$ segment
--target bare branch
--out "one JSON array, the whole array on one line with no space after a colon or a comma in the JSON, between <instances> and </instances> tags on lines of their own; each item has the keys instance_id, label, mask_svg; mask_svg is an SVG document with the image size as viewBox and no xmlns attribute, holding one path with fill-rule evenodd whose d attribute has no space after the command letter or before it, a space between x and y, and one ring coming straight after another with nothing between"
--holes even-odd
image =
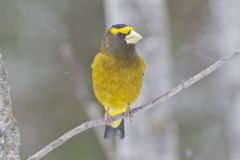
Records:
<instances>
[{"instance_id":1,"label":"bare branch","mask_svg":"<svg viewBox=\"0 0 240 160\"><path fill-rule=\"evenodd\" d=\"M101 126L106 124L104 120L102 119L98 120L95 120L86 122L75 128L69 131L60 137L43 148L32 156L27 159L30 160L38 160L42 158L50 152L56 148L60 146L67 141L76 135L86 130L97 126Z\"/></svg>"},{"instance_id":2,"label":"bare branch","mask_svg":"<svg viewBox=\"0 0 240 160\"><path fill-rule=\"evenodd\" d=\"M210 74L230 61L240 55L240 52L237 52L226 56L208 67L193 77L188 80L181 83L164 94L156 98L149 102L137 107L133 109L133 114L134 114L140 111L146 110L161 102L162 102L175 95L184 89L189 87L198 81ZM67 141L76 135L88 129L99 126L106 125L104 119L98 119L100 120L95 120L86 122L75 128L69 131L48 145L43 148L32 156L27 159L29 160L39 160L53 150L60 146ZM116 120L124 118L124 113L122 113L112 118Z\"/></svg>"},{"instance_id":3,"label":"bare branch","mask_svg":"<svg viewBox=\"0 0 240 160\"><path fill-rule=\"evenodd\" d=\"M8 83L7 80L7 75L5 67L2 59L2 55L0 53L0 159L3 160L20 160L19 152L20 142L20 134L16 124L16 121L12 113L12 109L10 96Z\"/></svg>"}]
</instances>

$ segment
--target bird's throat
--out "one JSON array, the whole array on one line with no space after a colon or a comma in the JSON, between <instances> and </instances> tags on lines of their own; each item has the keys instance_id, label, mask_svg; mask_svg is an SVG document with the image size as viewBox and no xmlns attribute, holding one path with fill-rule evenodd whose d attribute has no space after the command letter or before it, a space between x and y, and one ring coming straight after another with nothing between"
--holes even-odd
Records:
<instances>
[{"instance_id":1,"label":"bird's throat","mask_svg":"<svg viewBox=\"0 0 240 160\"><path fill-rule=\"evenodd\" d=\"M110 46L112 47L108 46L102 46L101 51L101 53L112 54L116 55L117 56L129 57L130 55L130 57L134 55L135 53L136 55L135 45L129 44L131 45L124 45L120 47L121 46Z\"/></svg>"}]
</instances>

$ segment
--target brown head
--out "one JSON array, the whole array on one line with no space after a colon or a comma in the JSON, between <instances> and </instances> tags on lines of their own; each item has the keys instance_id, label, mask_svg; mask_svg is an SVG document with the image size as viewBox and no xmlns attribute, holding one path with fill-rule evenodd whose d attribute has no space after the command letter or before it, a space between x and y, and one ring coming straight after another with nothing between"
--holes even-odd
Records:
<instances>
[{"instance_id":1,"label":"brown head","mask_svg":"<svg viewBox=\"0 0 240 160\"><path fill-rule=\"evenodd\" d=\"M135 31L133 27L123 24L116 24L109 28L105 34L102 40L101 48L101 52L106 53L119 54L124 55L128 55L132 53L135 53L135 45L138 41L142 39L142 36Z\"/></svg>"}]
</instances>

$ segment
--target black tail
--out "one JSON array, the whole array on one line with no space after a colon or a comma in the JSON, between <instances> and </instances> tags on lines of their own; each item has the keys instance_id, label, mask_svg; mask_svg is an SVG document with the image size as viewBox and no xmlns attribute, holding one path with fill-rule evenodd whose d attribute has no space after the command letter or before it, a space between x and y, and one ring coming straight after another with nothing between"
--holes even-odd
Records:
<instances>
[{"instance_id":1,"label":"black tail","mask_svg":"<svg viewBox=\"0 0 240 160\"><path fill-rule=\"evenodd\" d=\"M110 138L117 137L121 139L123 139L125 137L124 126L124 120L122 120L120 124L117 128L114 128L110 126L106 126L104 136L105 139Z\"/></svg>"}]
</instances>

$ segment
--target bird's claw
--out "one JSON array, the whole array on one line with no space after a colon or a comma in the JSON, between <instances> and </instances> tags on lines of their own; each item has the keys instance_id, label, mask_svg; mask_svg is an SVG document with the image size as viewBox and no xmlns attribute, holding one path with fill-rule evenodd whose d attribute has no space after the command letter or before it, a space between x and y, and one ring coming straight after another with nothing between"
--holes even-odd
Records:
<instances>
[{"instance_id":1,"label":"bird's claw","mask_svg":"<svg viewBox=\"0 0 240 160\"><path fill-rule=\"evenodd\" d=\"M111 126L111 125L113 121L112 117L110 116L108 112L109 111L109 107L105 113L104 118L104 119L106 123L106 125Z\"/></svg>"},{"instance_id":2,"label":"bird's claw","mask_svg":"<svg viewBox=\"0 0 240 160\"><path fill-rule=\"evenodd\" d=\"M129 104L125 112L125 117L129 119L130 121L131 122L132 122L133 114L132 110Z\"/></svg>"}]
</instances>

